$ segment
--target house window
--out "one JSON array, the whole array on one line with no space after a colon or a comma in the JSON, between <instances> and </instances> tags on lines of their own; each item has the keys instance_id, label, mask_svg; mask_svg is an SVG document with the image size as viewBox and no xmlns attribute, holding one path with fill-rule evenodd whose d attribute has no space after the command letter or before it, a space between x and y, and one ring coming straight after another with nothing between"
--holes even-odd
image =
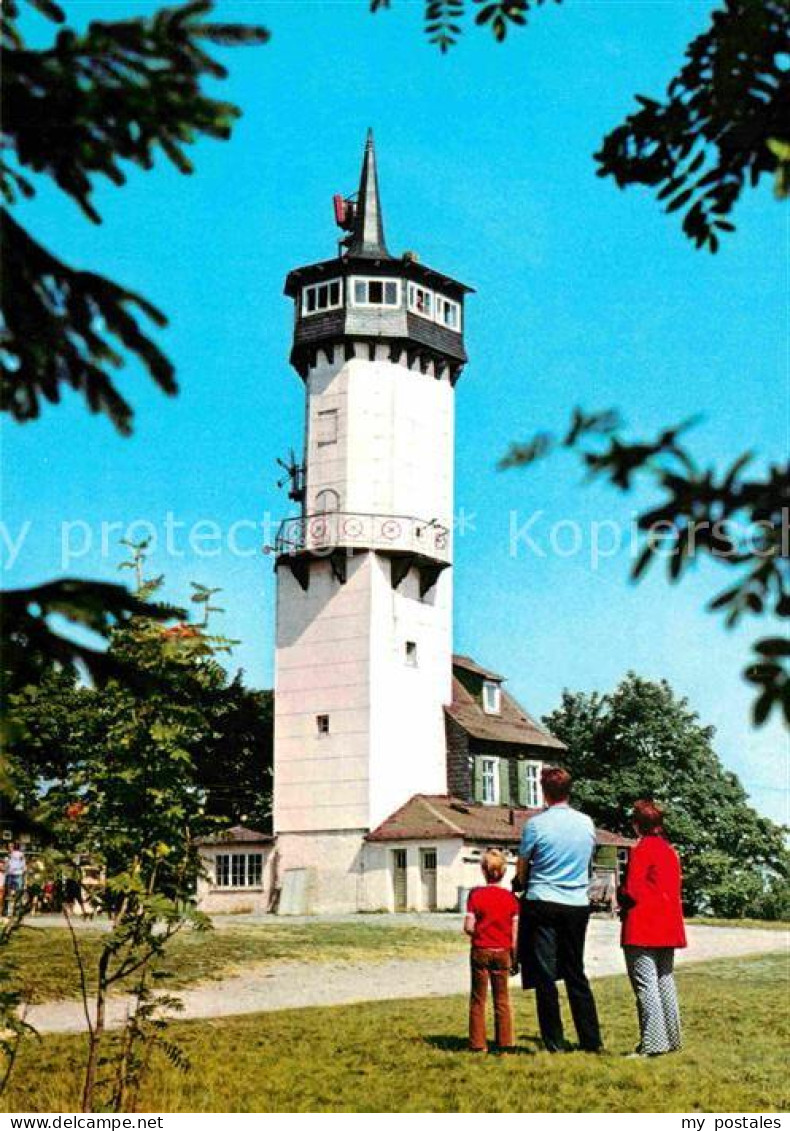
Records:
<instances>
[{"instance_id":1,"label":"house window","mask_svg":"<svg viewBox=\"0 0 790 1131\"><path fill-rule=\"evenodd\" d=\"M490 680L486 680L483 684L483 703L484 711L489 714L499 714L501 706L501 687L496 681Z\"/></svg>"},{"instance_id":2,"label":"house window","mask_svg":"<svg viewBox=\"0 0 790 1131\"><path fill-rule=\"evenodd\" d=\"M330 409L328 410L322 410L317 413L315 424L315 433L318 446L324 446L337 443L338 434L338 409Z\"/></svg>"},{"instance_id":3,"label":"house window","mask_svg":"<svg viewBox=\"0 0 790 1131\"><path fill-rule=\"evenodd\" d=\"M429 319L433 319L433 292L427 289L411 283L408 286L408 304L409 310L422 316Z\"/></svg>"},{"instance_id":4,"label":"house window","mask_svg":"<svg viewBox=\"0 0 790 1131\"><path fill-rule=\"evenodd\" d=\"M229 853L227 854L218 854L215 859L215 877L217 886L227 888L262 887L263 857L261 853Z\"/></svg>"},{"instance_id":5,"label":"house window","mask_svg":"<svg viewBox=\"0 0 790 1131\"><path fill-rule=\"evenodd\" d=\"M458 303L437 294L436 299L436 317L438 322L456 331L460 331L461 325L461 309Z\"/></svg>"},{"instance_id":6,"label":"house window","mask_svg":"<svg viewBox=\"0 0 790 1131\"><path fill-rule=\"evenodd\" d=\"M400 285L398 280L376 279L365 279L355 278L353 282L353 298L355 306L374 306L397 307L400 303Z\"/></svg>"},{"instance_id":7,"label":"house window","mask_svg":"<svg viewBox=\"0 0 790 1131\"><path fill-rule=\"evenodd\" d=\"M321 736L330 734L329 715L327 714L318 714L316 718L317 733Z\"/></svg>"},{"instance_id":8,"label":"house window","mask_svg":"<svg viewBox=\"0 0 790 1131\"><path fill-rule=\"evenodd\" d=\"M304 288L302 292L302 315L304 316L322 312L326 310L339 308L342 304L342 288L340 278L322 283L311 285Z\"/></svg>"},{"instance_id":9,"label":"house window","mask_svg":"<svg viewBox=\"0 0 790 1131\"><path fill-rule=\"evenodd\" d=\"M519 803L528 808L540 808L542 804L542 790L540 780L541 762L519 762L519 769L520 780L519 785Z\"/></svg>"},{"instance_id":10,"label":"house window","mask_svg":"<svg viewBox=\"0 0 790 1131\"><path fill-rule=\"evenodd\" d=\"M415 641L406 641L405 646L405 661L408 667L418 667L418 662L417 645Z\"/></svg>"},{"instance_id":11,"label":"house window","mask_svg":"<svg viewBox=\"0 0 790 1131\"><path fill-rule=\"evenodd\" d=\"M498 787L499 783L498 766L498 759L485 757L481 759L481 801L485 804L497 804L498 800Z\"/></svg>"}]
</instances>

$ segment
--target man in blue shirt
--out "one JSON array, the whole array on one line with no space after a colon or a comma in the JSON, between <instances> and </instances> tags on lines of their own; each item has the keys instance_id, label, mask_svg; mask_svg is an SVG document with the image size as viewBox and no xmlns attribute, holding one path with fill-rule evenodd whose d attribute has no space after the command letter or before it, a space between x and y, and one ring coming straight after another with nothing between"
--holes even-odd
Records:
<instances>
[{"instance_id":1,"label":"man in blue shirt","mask_svg":"<svg viewBox=\"0 0 790 1131\"><path fill-rule=\"evenodd\" d=\"M584 946L589 914L588 890L596 831L590 818L568 806L572 779L566 771L557 767L545 767L540 777L547 809L525 823L519 852L518 877L523 892L522 915L524 948L521 958L524 977L534 982L539 1024L545 1047L552 1052L564 1051L565 1045L556 980L564 977L571 1010L581 1049L592 1052L601 1049L601 1038L595 1002L584 969Z\"/></svg>"}]
</instances>

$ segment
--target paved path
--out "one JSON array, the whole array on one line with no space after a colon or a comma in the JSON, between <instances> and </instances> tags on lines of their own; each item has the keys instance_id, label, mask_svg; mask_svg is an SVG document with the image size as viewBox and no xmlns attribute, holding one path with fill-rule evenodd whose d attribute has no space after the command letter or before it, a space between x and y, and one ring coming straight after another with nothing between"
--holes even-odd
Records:
<instances>
[{"instance_id":1,"label":"paved path","mask_svg":"<svg viewBox=\"0 0 790 1131\"><path fill-rule=\"evenodd\" d=\"M403 959L335 964L327 962L318 963L280 962L253 966L241 973L219 981L203 983L177 993L185 1006L180 1018L208 1018L306 1007L457 994L466 991L468 958L464 951L455 956L428 961ZM790 932L693 926L688 927L689 948L678 955L680 963L788 950ZM593 978L625 972L618 942L619 923L593 919L587 945L587 972ZM71 1001L39 1005L31 1009L27 1019L40 1032L76 1032L85 1030L85 1017L80 1003ZM119 1025L125 1013L128 1002L122 997L111 999L108 1008L108 1024Z\"/></svg>"}]
</instances>

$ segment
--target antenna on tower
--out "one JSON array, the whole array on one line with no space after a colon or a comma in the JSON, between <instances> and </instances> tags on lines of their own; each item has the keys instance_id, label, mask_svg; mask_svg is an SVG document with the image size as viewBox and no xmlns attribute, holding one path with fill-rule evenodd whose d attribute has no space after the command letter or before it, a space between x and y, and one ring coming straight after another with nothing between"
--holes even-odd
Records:
<instances>
[{"instance_id":1,"label":"antenna on tower","mask_svg":"<svg viewBox=\"0 0 790 1131\"><path fill-rule=\"evenodd\" d=\"M304 466L297 461L294 450L290 448L288 461L277 457L277 464L285 470L286 475L277 482L277 487L281 488L289 483L288 497L296 502L303 503L305 496Z\"/></svg>"}]
</instances>

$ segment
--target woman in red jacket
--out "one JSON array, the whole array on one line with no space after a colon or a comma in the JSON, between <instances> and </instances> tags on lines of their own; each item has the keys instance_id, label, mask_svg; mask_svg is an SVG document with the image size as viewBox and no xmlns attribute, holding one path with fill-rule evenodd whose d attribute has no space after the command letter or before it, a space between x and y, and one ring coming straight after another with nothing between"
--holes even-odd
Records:
<instances>
[{"instance_id":1,"label":"woman in red jacket","mask_svg":"<svg viewBox=\"0 0 790 1131\"><path fill-rule=\"evenodd\" d=\"M663 810L652 801L636 801L633 813L633 825L640 838L631 853L625 882L619 894L623 922L621 938L627 969L636 998L640 1029L640 1043L634 1055L656 1056L681 1048L681 1026L673 970L675 949L686 946L681 900L681 869L677 854L663 834Z\"/></svg>"}]
</instances>

